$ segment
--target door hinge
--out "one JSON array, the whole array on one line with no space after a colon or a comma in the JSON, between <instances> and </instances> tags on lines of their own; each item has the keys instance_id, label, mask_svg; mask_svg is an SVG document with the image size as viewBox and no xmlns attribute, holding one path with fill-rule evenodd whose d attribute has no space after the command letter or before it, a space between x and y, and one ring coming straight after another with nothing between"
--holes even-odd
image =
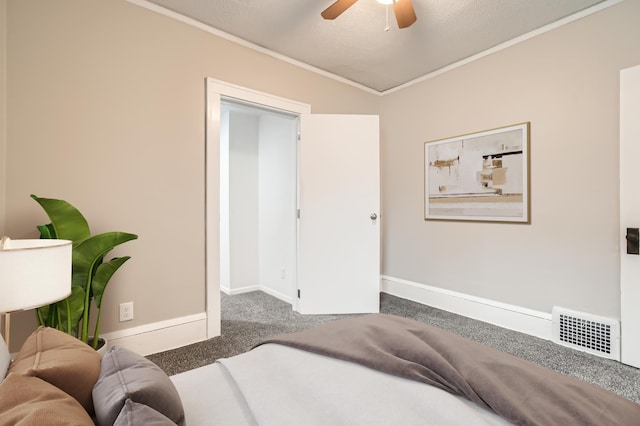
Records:
<instances>
[{"instance_id":1,"label":"door hinge","mask_svg":"<svg viewBox=\"0 0 640 426\"><path fill-rule=\"evenodd\" d=\"M301 296L301 291L299 288L297 291L297 296L299 300Z\"/></svg>"},{"instance_id":2,"label":"door hinge","mask_svg":"<svg viewBox=\"0 0 640 426\"><path fill-rule=\"evenodd\" d=\"M640 255L640 228L627 228L626 238L627 242L627 254Z\"/></svg>"},{"instance_id":3,"label":"door hinge","mask_svg":"<svg viewBox=\"0 0 640 426\"><path fill-rule=\"evenodd\" d=\"M300 209L297 209L297 218L300 219Z\"/></svg>"}]
</instances>

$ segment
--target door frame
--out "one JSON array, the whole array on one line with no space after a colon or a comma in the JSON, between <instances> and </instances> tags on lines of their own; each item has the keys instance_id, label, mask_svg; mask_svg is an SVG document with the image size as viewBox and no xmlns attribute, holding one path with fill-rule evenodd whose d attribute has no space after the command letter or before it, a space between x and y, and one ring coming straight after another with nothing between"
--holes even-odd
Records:
<instances>
[{"instance_id":1,"label":"door frame","mask_svg":"<svg viewBox=\"0 0 640 426\"><path fill-rule=\"evenodd\" d=\"M637 140L640 135L640 126L637 121L637 114L640 109L640 65L620 70L620 163L619 167L620 179L620 298L621 337L620 361L625 364L640 368L640 313L637 307L637 301L640 296L640 256L627 254L626 228L631 227L635 228L640 226L638 215L640 211L640 202L637 198L637 180L639 175L635 161L640 157L640 147Z\"/></svg>"},{"instance_id":2,"label":"door frame","mask_svg":"<svg viewBox=\"0 0 640 426\"><path fill-rule=\"evenodd\" d=\"M296 115L308 114L312 111L310 105L211 78L206 78L206 115L205 138L205 308L207 316L207 339L221 335L220 298L220 141L221 103L222 98L231 98L235 100L286 112ZM291 295L293 309L297 311L297 304L296 289L294 288Z\"/></svg>"}]
</instances>

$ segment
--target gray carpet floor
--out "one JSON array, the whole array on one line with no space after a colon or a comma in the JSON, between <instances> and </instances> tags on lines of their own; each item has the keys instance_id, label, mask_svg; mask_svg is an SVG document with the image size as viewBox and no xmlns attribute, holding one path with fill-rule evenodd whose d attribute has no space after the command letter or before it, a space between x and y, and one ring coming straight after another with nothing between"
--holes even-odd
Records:
<instances>
[{"instance_id":1,"label":"gray carpet floor","mask_svg":"<svg viewBox=\"0 0 640 426\"><path fill-rule=\"evenodd\" d=\"M640 403L640 370L626 365L561 346L555 343L444 311L386 294L381 292L381 312L414 319L449 331L576 378L599 385L634 401ZM221 294L222 335L206 341L168 351L147 356L168 374L171 375L212 363L217 359L228 357L244 352L266 337L284 333L304 330L329 321L347 317L349 315L301 315L293 311L290 305L265 293L257 291L233 296Z\"/></svg>"}]
</instances>

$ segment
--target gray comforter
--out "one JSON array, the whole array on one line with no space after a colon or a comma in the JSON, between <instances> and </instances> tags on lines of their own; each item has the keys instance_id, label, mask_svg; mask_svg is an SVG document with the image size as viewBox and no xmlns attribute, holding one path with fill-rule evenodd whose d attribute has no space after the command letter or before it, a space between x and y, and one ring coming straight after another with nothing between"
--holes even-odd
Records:
<instances>
[{"instance_id":1,"label":"gray comforter","mask_svg":"<svg viewBox=\"0 0 640 426\"><path fill-rule=\"evenodd\" d=\"M425 324L404 318L381 314L373 314L329 323L311 330L271 338L261 343L276 343L360 364L390 374L425 383L467 398L516 424L529 425L640 425L640 405L598 387L549 370L543 367Z\"/></svg>"}]
</instances>

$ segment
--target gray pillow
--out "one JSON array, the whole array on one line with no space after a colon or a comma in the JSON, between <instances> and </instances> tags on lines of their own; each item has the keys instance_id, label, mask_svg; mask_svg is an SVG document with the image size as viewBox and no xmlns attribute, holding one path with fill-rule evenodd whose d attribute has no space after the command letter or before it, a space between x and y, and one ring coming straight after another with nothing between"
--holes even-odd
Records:
<instances>
[{"instance_id":1,"label":"gray pillow","mask_svg":"<svg viewBox=\"0 0 640 426\"><path fill-rule=\"evenodd\" d=\"M103 358L101 366L100 376L93 389L93 399L97 425L113 425L125 405L127 399L140 404L146 405L167 417L172 421L181 426L185 426L184 410L179 396L175 387L169 378L157 365L138 354L123 348L112 347Z\"/></svg>"},{"instance_id":2,"label":"gray pillow","mask_svg":"<svg viewBox=\"0 0 640 426\"><path fill-rule=\"evenodd\" d=\"M5 343L4 339L0 339L0 383L4 379L6 375L11 361L11 357L8 349Z\"/></svg>"},{"instance_id":3,"label":"gray pillow","mask_svg":"<svg viewBox=\"0 0 640 426\"><path fill-rule=\"evenodd\" d=\"M148 406L134 402L129 399L127 399L123 408L113 426L137 426L141 425L148 426L175 426L176 424L162 414L156 411Z\"/></svg>"}]
</instances>

